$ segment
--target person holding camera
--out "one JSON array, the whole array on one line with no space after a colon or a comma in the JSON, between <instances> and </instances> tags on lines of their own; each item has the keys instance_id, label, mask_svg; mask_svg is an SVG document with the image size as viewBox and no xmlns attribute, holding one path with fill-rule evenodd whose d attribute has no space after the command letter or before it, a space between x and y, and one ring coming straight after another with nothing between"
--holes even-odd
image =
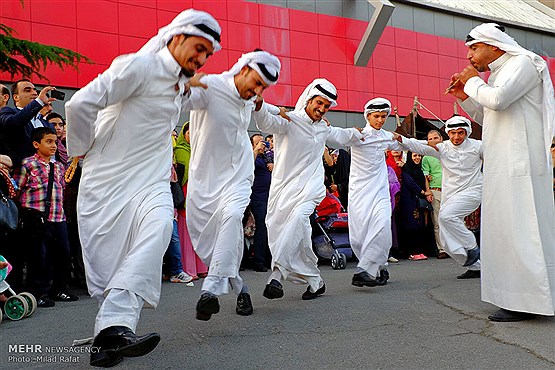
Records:
<instances>
[{"instance_id":1,"label":"person holding camera","mask_svg":"<svg viewBox=\"0 0 555 370\"><path fill-rule=\"evenodd\" d=\"M250 137L253 148L254 160L255 167L254 174L254 178L250 200L250 208L255 220L256 228L254 234L253 269L258 272L266 272L271 256L268 244L268 239L267 228L265 223L271 180L271 171L273 167L273 156L272 162L268 162L266 154L270 149L270 143L263 140L262 134L255 134Z\"/></svg>"},{"instance_id":2,"label":"person holding camera","mask_svg":"<svg viewBox=\"0 0 555 370\"><path fill-rule=\"evenodd\" d=\"M38 92L34 84L29 79L22 79L12 84L12 97L16 108L6 106L0 110L0 152L4 153L12 158L14 164L14 168L19 168L22 159L34 155L35 152L31 140L31 133L35 128L44 127L54 128L50 123L43 119L39 113L46 106L57 99L48 95L51 91L55 91L54 87L48 86Z\"/></svg>"}]
</instances>

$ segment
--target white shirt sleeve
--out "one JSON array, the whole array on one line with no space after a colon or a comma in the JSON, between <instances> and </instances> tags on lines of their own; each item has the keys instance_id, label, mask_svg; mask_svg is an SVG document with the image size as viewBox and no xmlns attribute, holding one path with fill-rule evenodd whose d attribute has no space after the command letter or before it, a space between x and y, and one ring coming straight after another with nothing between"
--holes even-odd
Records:
<instances>
[{"instance_id":1,"label":"white shirt sleeve","mask_svg":"<svg viewBox=\"0 0 555 370\"><path fill-rule=\"evenodd\" d=\"M327 141L336 144L343 146L350 146L361 141L362 135L359 131L354 128L341 128L332 126L328 126L328 136Z\"/></svg>"},{"instance_id":2,"label":"white shirt sleeve","mask_svg":"<svg viewBox=\"0 0 555 370\"><path fill-rule=\"evenodd\" d=\"M191 87L189 93L184 97L182 107L182 111L187 111L204 109L208 103L208 95L210 92L210 85L208 88L198 87ZM206 83L202 77L201 82Z\"/></svg>"},{"instance_id":3,"label":"white shirt sleeve","mask_svg":"<svg viewBox=\"0 0 555 370\"><path fill-rule=\"evenodd\" d=\"M490 86L483 80L477 76L469 79L465 84L464 91L470 97L484 107L496 111L500 111L504 110L515 101L519 99L540 83L540 77L537 70L528 57L519 55L518 60L511 64L515 66L512 78L505 80L502 85L494 86Z\"/></svg>"},{"instance_id":4,"label":"white shirt sleeve","mask_svg":"<svg viewBox=\"0 0 555 370\"><path fill-rule=\"evenodd\" d=\"M145 77L148 73L148 64L143 59L133 58L117 58L111 67L83 88L76 92L71 99L65 104L66 118L69 123L67 127L67 147L69 156L78 156L85 155L91 147L95 138L95 124L99 111L109 106L125 100L136 93L141 87Z\"/></svg>"},{"instance_id":5,"label":"white shirt sleeve","mask_svg":"<svg viewBox=\"0 0 555 370\"><path fill-rule=\"evenodd\" d=\"M284 133L288 131L290 122L285 119L277 114L273 113L277 107L274 106L265 102L264 102L260 110L253 112L253 116L257 127L260 131L276 134ZM279 109L278 107L277 113L279 113Z\"/></svg>"},{"instance_id":6,"label":"white shirt sleeve","mask_svg":"<svg viewBox=\"0 0 555 370\"><path fill-rule=\"evenodd\" d=\"M432 147L422 143L418 140L413 138L408 138L402 137L402 143L399 144L404 150L408 150L418 154L432 156L440 160L440 155L438 151Z\"/></svg>"}]
</instances>

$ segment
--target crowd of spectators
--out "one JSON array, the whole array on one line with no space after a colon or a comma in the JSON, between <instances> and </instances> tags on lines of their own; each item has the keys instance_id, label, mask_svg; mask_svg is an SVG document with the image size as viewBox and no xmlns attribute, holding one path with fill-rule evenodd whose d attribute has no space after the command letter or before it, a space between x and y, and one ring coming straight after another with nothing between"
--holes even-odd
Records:
<instances>
[{"instance_id":1,"label":"crowd of spectators","mask_svg":"<svg viewBox=\"0 0 555 370\"><path fill-rule=\"evenodd\" d=\"M16 230L0 229L0 252L12 265L8 283L15 292L28 291L35 295L39 307L54 307L57 301L76 301L79 297L71 292L86 288L85 272L77 224L77 197L81 172L82 159L68 158L66 146L66 122L62 114L53 111L52 104L54 100L48 93L53 87L45 87L39 92L30 80L24 79L12 83L11 91L0 83L0 192L15 201L18 208L19 223ZM206 275L208 268L200 261L191 244L186 225L185 203L175 204L174 232L164 260L164 279L176 283L189 283ZM188 165L190 152L188 123L179 134L174 131L174 166L172 170L172 179L183 191L182 200L186 198ZM13 107L7 105L13 99Z\"/></svg>"},{"instance_id":2,"label":"crowd of spectators","mask_svg":"<svg viewBox=\"0 0 555 370\"><path fill-rule=\"evenodd\" d=\"M65 202L64 198L71 199L71 195L66 196L65 174L69 164L65 150L65 123L61 115L52 112L52 103L55 99L48 95L55 87L47 86L39 92L31 81L25 78L12 83L11 94L15 107L8 106L9 92L5 86L0 86L2 93L2 106L0 112L0 153L8 158L2 164L2 186L18 206L19 224L16 230L1 230L0 235L0 253L9 260L13 268L10 275L10 283L15 291L28 290L35 296L39 307L54 307L56 301L74 301L79 298L70 292L70 285L84 286L83 265L78 240L73 233L69 238L66 215L71 214L74 223L75 203Z\"/></svg>"}]
</instances>

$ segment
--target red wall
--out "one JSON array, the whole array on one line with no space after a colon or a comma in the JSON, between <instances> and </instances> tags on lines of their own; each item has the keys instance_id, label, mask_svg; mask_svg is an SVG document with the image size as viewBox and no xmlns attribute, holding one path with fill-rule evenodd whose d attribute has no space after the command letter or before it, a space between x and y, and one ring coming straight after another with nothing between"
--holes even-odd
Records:
<instances>
[{"instance_id":1,"label":"red wall","mask_svg":"<svg viewBox=\"0 0 555 370\"><path fill-rule=\"evenodd\" d=\"M282 73L278 84L265 92L266 100L277 104L293 106L304 87L316 77L325 77L335 84L339 93L338 110L360 112L365 102L376 95L388 98L397 106L401 115L408 114L415 95L428 108L441 118L446 119L452 115L454 98L442 95L451 74L466 66L466 48L462 41L390 27L386 28L367 67L353 66L353 57L368 23L361 21L235 0L204 1L162 0L25 0L23 8L19 0L0 0L0 22L14 28L20 38L73 49L91 58L96 64L81 64L78 71L50 66L44 74L50 78L50 84L60 87L82 87L107 68L115 56L136 51L163 26L169 23L178 12L190 7L210 12L222 26L222 50L214 55L202 70L208 73L217 73L227 69L244 53L259 47L279 56L282 63ZM555 81L555 58L548 58L551 75ZM0 73L0 80L7 81L13 80L9 74ZM424 117L432 118L426 111L419 110ZM47 82L35 80L39 85Z\"/></svg>"}]
</instances>

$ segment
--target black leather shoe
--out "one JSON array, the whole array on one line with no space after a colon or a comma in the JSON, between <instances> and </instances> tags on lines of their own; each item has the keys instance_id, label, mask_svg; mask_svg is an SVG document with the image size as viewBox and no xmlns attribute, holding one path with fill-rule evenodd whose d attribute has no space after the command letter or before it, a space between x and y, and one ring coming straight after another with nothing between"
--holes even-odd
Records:
<instances>
[{"instance_id":1,"label":"black leather shoe","mask_svg":"<svg viewBox=\"0 0 555 370\"><path fill-rule=\"evenodd\" d=\"M90 363L92 366L107 367L113 366L122 361L124 357L137 357L145 355L152 351L158 344L160 340L160 335L156 333L152 333L142 336L138 336L128 328L123 326L113 326L104 329L98 334L94 340L92 347L98 349L94 352L91 352Z\"/></svg>"},{"instance_id":2,"label":"black leather shoe","mask_svg":"<svg viewBox=\"0 0 555 370\"><path fill-rule=\"evenodd\" d=\"M478 247L475 248L467 251L467 259L463 267L471 266L472 265L479 260L480 256L480 248Z\"/></svg>"},{"instance_id":3,"label":"black leather shoe","mask_svg":"<svg viewBox=\"0 0 555 370\"><path fill-rule=\"evenodd\" d=\"M488 320L496 322L514 322L528 320L535 318L537 316L534 314L524 312L512 311L500 308L499 310L488 316Z\"/></svg>"},{"instance_id":4,"label":"black leather shoe","mask_svg":"<svg viewBox=\"0 0 555 370\"><path fill-rule=\"evenodd\" d=\"M212 314L217 314L220 308L218 298L213 294L206 292L201 295L201 296L197 304L196 311L197 311L196 316L197 320L207 321L210 319Z\"/></svg>"},{"instance_id":5,"label":"black leather shoe","mask_svg":"<svg viewBox=\"0 0 555 370\"><path fill-rule=\"evenodd\" d=\"M374 287L380 285L378 281L377 280L372 278L366 271L364 271L353 275L352 281L352 285L359 287L367 286L370 287Z\"/></svg>"},{"instance_id":6,"label":"black leather shoe","mask_svg":"<svg viewBox=\"0 0 555 370\"><path fill-rule=\"evenodd\" d=\"M123 361L123 355L119 354L114 350L105 350L101 349L97 352L91 352L90 359L90 365L100 367L110 367L114 366ZM96 345L93 342L93 347L99 348L94 346Z\"/></svg>"},{"instance_id":7,"label":"black leather shoe","mask_svg":"<svg viewBox=\"0 0 555 370\"><path fill-rule=\"evenodd\" d=\"M272 279L266 286L264 292L263 291L263 296L269 299L273 299L282 298L284 294L283 288L280 282L274 279Z\"/></svg>"},{"instance_id":8,"label":"black leather shoe","mask_svg":"<svg viewBox=\"0 0 555 370\"><path fill-rule=\"evenodd\" d=\"M302 300L309 300L314 299L321 295L325 293L325 284L315 292L314 293L310 291L310 286L306 288L308 289L302 294Z\"/></svg>"},{"instance_id":9,"label":"black leather shoe","mask_svg":"<svg viewBox=\"0 0 555 370\"><path fill-rule=\"evenodd\" d=\"M55 303L50 297L46 296L41 296L37 301L37 306L40 307L45 308L54 307L55 305Z\"/></svg>"},{"instance_id":10,"label":"black leather shoe","mask_svg":"<svg viewBox=\"0 0 555 370\"><path fill-rule=\"evenodd\" d=\"M462 274L458 276L457 275L457 279L467 279L480 278L481 276L480 270L467 270Z\"/></svg>"},{"instance_id":11,"label":"black leather shoe","mask_svg":"<svg viewBox=\"0 0 555 370\"><path fill-rule=\"evenodd\" d=\"M253 312L253 307L250 295L247 293L240 293L238 296L237 300L236 311L237 314L243 316L248 316L252 314Z\"/></svg>"},{"instance_id":12,"label":"black leather shoe","mask_svg":"<svg viewBox=\"0 0 555 370\"><path fill-rule=\"evenodd\" d=\"M383 268L383 269L379 271L379 274L376 280L378 286L385 286L390 277L389 273L387 269Z\"/></svg>"},{"instance_id":13,"label":"black leather shoe","mask_svg":"<svg viewBox=\"0 0 555 370\"><path fill-rule=\"evenodd\" d=\"M75 295L71 294L67 292L60 292L51 298L55 301L64 301L68 302L71 301L75 301L79 300L79 297Z\"/></svg>"}]
</instances>

